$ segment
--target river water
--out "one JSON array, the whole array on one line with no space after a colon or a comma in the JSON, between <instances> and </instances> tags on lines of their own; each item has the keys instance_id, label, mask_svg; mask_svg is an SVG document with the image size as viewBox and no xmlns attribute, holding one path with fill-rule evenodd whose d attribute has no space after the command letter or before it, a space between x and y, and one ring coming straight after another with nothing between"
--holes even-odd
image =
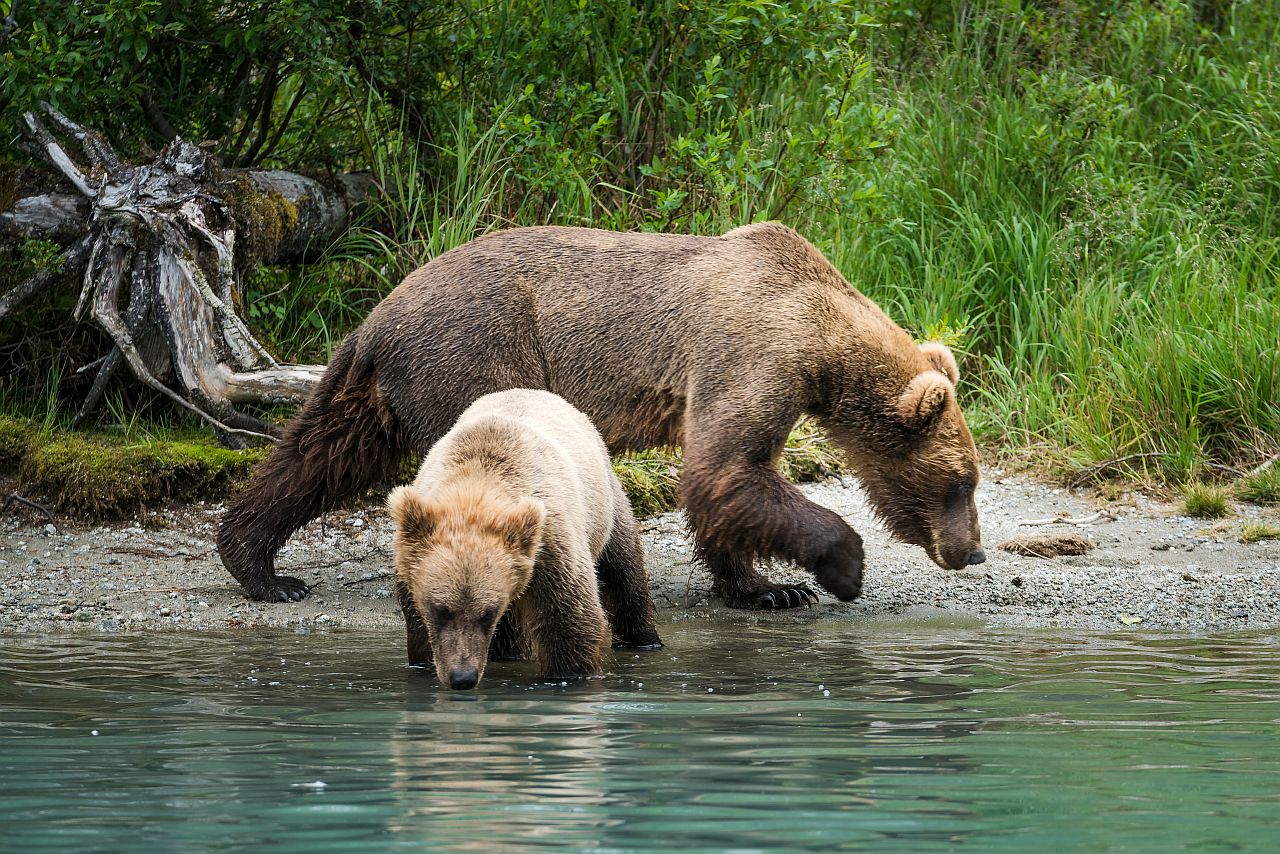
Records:
<instances>
[{"instance_id":1,"label":"river water","mask_svg":"<svg viewBox=\"0 0 1280 854\"><path fill-rule=\"evenodd\" d=\"M446 849L734 850L852 848L889 851L1280 850L1280 633L1199 637L1012 631L905 624L731 622L666 624L662 652L615 655L608 677L563 686L537 684L530 664L493 664L475 692L455 693L437 687L431 675L403 667L402 635L391 632L0 636L0 851L183 851L258 848L311 852Z\"/></svg>"}]
</instances>

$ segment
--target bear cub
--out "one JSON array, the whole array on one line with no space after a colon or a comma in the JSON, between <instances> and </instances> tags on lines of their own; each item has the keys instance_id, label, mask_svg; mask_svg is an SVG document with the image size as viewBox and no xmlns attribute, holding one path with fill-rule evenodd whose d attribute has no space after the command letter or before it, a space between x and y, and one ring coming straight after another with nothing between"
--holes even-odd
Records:
<instances>
[{"instance_id":1,"label":"bear cub","mask_svg":"<svg viewBox=\"0 0 1280 854\"><path fill-rule=\"evenodd\" d=\"M553 680L602 674L602 657L612 638L616 646L654 648L659 646L637 525L600 435L588 418L557 395L539 390L517 389L480 396L430 450L412 484L394 489L387 499L394 525L393 558L397 595L405 615L409 664L433 664L440 683L456 690L477 686L489 658L536 657L544 679Z\"/></svg>"}]
</instances>

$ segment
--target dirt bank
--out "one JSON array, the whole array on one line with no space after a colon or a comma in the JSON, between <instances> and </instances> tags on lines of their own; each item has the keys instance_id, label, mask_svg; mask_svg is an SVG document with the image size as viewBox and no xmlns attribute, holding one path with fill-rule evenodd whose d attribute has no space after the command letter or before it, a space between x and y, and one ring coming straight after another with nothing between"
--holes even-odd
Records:
<instances>
[{"instance_id":1,"label":"dirt bank","mask_svg":"<svg viewBox=\"0 0 1280 854\"><path fill-rule=\"evenodd\" d=\"M918 548L892 543L872 518L861 493L852 483L829 482L802 487L811 498L842 513L865 536L868 558L864 598L846 605L827 597L813 610L765 614L728 611L709 596L710 579L702 568L690 562L690 545L679 513L662 516L643 524L653 592L665 622L689 619L864 620L886 616L978 620L995 625L1204 630L1280 627L1280 540L1245 545L1238 540L1243 522L1280 522L1280 510L1240 504L1237 515L1218 524L1179 516L1173 507L1139 496L1114 503L1068 493L1064 490L990 472L978 495L989 562L959 573L939 569ZM198 630L276 626L308 631L332 626L399 627L388 571L389 522L379 507L333 514L296 535L279 555L280 570L319 584L313 597L300 604L266 605L246 600L219 563L213 544L219 505L192 505L139 523L87 528L63 521L59 532L24 512L0 518L0 632ZM994 547L1010 536L1068 530L1090 536L1099 546L1087 555L1048 560L1000 552ZM1115 515L1083 526L1019 524L1066 513L1080 519L1101 509ZM775 566L773 577L805 578L804 572Z\"/></svg>"}]
</instances>

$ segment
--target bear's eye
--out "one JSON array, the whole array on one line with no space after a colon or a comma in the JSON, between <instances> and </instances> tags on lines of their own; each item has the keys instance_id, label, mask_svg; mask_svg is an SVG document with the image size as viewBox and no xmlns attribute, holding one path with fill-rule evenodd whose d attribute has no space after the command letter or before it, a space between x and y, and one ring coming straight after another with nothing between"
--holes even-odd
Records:
<instances>
[{"instance_id":1,"label":"bear's eye","mask_svg":"<svg viewBox=\"0 0 1280 854\"><path fill-rule=\"evenodd\" d=\"M452 617L452 613L447 606L435 603L432 603L429 607L430 611L430 615L433 620L437 622L446 622Z\"/></svg>"},{"instance_id":2,"label":"bear's eye","mask_svg":"<svg viewBox=\"0 0 1280 854\"><path fill-rule=\"evenodd\" d=\"M953 485L948 491L946 497L949 502L965 500L973 493L973 485L967 482L962 482Z\"/></svg>"},{"instance_id":3,"label":"bear's eye","mask_svg":"<svg viewBox=\"0 0 1280 854\"><path fill-rule=\"evenodd\" d=\"M498 610L496 606L491 606L484 609L480 615L480 620L483 625L491 628L498 619Z\"/></svg>"}]
</instances>

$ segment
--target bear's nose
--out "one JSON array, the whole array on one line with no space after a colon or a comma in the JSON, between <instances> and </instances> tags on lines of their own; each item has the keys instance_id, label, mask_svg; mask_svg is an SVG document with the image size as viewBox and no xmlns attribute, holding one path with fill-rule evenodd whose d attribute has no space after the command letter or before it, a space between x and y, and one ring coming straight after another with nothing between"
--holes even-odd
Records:
<instances>
[{"instance_id":1,"label":"bear's nose","mask_svg":"<svg viewBox=\"0 0 1280 854\"><path fill-rule=\"evenodd\" d=\"M478 675L476 670L471 668L463 669L450 670L449 679L449 685L451 689L458 690L462 690L474 688L478 681Z\"/></svg>"},{"instance_id":2,"label":"bear's nose","mask_svg":"<svg viewBox=\"0 0 1280 854\"><path fill-rule=\"evenodd\" d=\"M985 551L980 548L970 553L968 560L968 565L976 565L984 563L986 559Z\"/></svg>"}]
</instances>

